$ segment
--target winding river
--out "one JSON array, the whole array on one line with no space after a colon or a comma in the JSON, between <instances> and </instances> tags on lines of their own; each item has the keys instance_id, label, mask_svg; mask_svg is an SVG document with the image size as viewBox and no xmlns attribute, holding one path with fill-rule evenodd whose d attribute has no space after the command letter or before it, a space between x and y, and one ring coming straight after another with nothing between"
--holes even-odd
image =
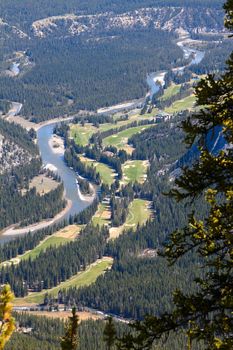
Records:
<instances>
[{"instance_id":1,"label":"winding river","mask_svg":"<svg viewBox=\"0 0 233 350\"><path fill-rule=\"evenodd\" d=\"M63 181L65 192L65 196L70 204L69 209L57 219L52 221L58 221L80 212L90 204L90 201L83 200L78 189L77 182L77 174L65 164L63 155L54 152L49 142L53 135L53 128L59 123L54 121L54 123L42 126L37 132L39 149L44 166L52 168L57 172ZM187 66L200 63L204 57L205 53L201 51L188 47L183 41L176 43L184 51L184 58L189 58L192 56L190 63L186 66L182 67L174 68L174 71L182 70ZM160 85L164 86L164 79L167 71L159 72L148 74L147 78L147 82L151 92L145 97L151 96L159 90ZM36 228L32 230L28 227L26 228L8 233L0 237L0 242L3 243L12 239L20 234L25 234L30 230L35 232ZM114 113L122 111L128 107L124 104L122 104L112 107ZM16 108L12 108L11 113L13 116L18 114L22 106L21 104L17 104ZM134 102L129 106L129 110L134 109L137 104L138 104L139 100ZM44 222L43 227L53 224L52 222ZM103 109L99 113L110 112ZM8 230L12 231L12 229Z\"/></svg>"},{"instance_id":2,"label":"winding river","mask_svg":"<svg viewBox=\"0 0 233 350\"><path fill-rule=\"evenodd\" d=\"M181 41L176 44L183 50L184 58L184 59L188 59L191 58L191 61L186 66L174 68L173 69L174 72L181 72L187 67L198 64L202 61L205 55L205 52L189 47L186 43L185 45L185 41ZM160 87L165 85L165 76L167 72L168 71L162 71L158 72L154 72L147 75L147 83L150 89L150 99L152 99L153 95L159 91ZM184 39L188 39L189 37L188 36Z\"/></svg>"},{"instance_id":3,"label":"winding river","mask_svg":"<svg viewBox=\"0 0 233 350\"><path fill-rule=\"evenodd\" d=\"M0 237L0 244L4 243L13 239L21 235L27 234L29 231L34 232L39 229L41 229L70 217L70 216L78 213L84 209L90 204L91 200L90 198L87 200L83 199L78 188L77 181L77 174L65 164L64 159L64 155L54 152L50 144L49 145L51 137L52 139L54 126L60 123L56 122L57 123L50 124L43 126L38 130L37 135L39 149L42 160L44 167L50 168L54 171L60 176L63 183L64 184L65 196L69 204L64 212L57 215L55 218L43 221L40 223L29 226L24 228L14 229L14 227L7 228L4 233Z\"/></svg>"},{"instance_id":4,"label":"winding river","mask_svg":"<svg viewBox=\"0 0 233 350\"><path fill-rule=\"evenodd\" d=\"M37 133L38 139L38 144L40 151L41 156L44 166L51 166L56 169L63 182L65 191L65 196L67 200L71 202L71 206L69 210L63 218L67 218L71 215L78 213L89 205L89 201L83 201L80 197L80 195L76 181L77 177L76 173L65 164L63 155L54 153L52 149L49 144L49 140L51 139L53 134L53 130L56 124L57 123L47 125L40 128Z\"/></svg>"}]
</instances>

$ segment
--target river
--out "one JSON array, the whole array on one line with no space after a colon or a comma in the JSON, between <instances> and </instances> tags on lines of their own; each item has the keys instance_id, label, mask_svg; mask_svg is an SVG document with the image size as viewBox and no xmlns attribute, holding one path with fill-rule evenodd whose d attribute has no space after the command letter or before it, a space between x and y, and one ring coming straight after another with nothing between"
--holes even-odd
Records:
<instances>
[{"instance_id":1,"label":"river","mask_svg":"<svg viewBox=\"0 0 233 350\"><path fill-rule=\"evenodd\" d=\"M64 215L59 217L58 221L78 213L90 205L90 201L86 201L81 198L76 181L77 177L77 174L65 164L63 155L55 153L49 144L49 142L53 135L53 128L59 123L57 122L40 127L37 132L38 140L38 144L43 164L45 167L47 166L56 170L64 184L65 196L71 205ZM176 44L181 47L184 53L184 58L188 58L192 55L192 59L188 65L184 67L174 68L174 70L181 70L188 66L200 63L204 57L205 53L203 52L189 47L182 41ZM154 73L148 74L147 78L147 82L150 88L150 92L146 97L151 96L159 90L160 85L164 86L164 82L166 71L162 71ZM2 243L10 240L19 235L26 234L29 230L29 228L25 228L23 233L21 229L18 232L6 234L0 237L0 242ZM114 113L127 109L128 106L121 104L116 106L110 107L107 111L103 110L98 111L104 113L110 113L114 111ZM20 112L22 105L18 103L13 103L10 113L11 116L15 116ZM137 104L142 102L142 99L136 100L128 107L132 109L136 108ZM47 225L45 222L44 227L53 224L49 221ZM8 230L12 232L12 229ZM35 229L31 230L35 232Z\"/></svg>"},{"instance_id":2,"label":"river","mask_svg":"<svg viewBox=\"0 0 233 350\"><path fill-rule=\"evenodd\" d=\"M47 125L40 128L37 133L38 137L38 144L42 160L44 166L52 165L57 171L63 182L65 191L65 196L67 200L71 201L71 207L65 216L66 218L79 212L85 208L90 204L88 201L83 201L80 197L76 181L77 177L76 173L65 164L63 155L54 153L52 149L49 144L49 140L50 140L53 134L53 129L57 123Z\"/></svg>"},{"instance_id":3,"label":"river","mask_svg":"<svg viewBox=\"0 0 233 350\"><path fill-rule=\"evenodd\" d=\"M175 72L181 72L186 68L192 65L195 65L200 63L203 59L205 55L205 52L189 47L186 43L185 45L185 41L186 40L177 42L177 45L183 50L184 58L184 59L188 59L191 58L191 61L185 66L171 69ZM147 83L150 89L150 93L149 94L151 100L153 96L153 95L159 91L160 87L165 85L165 78L167 71L161 71L159 72L153 72L147 75ZM189 36L184 39L189 39Z\"/></svg>"},{"instance_id":4,"label":"river","mask_svg":"<svg viewBox=\"0 0 233 350\"><path fill-rule=\"evenodd\" d=\"M60 176L62 181L64 185L65 193L65 197L69 203L68 210L65 211L64 215L60 214L53 219L36 224L24 228L16 229L13 227L8 228L0 238L0 243L2 244L23 235L27 234L29 231L34 232L39 229L53 224L62 220L80 212L88 206L90 205L90 200L82 200L77 184L77 177L76 173L65 164L64 159L64 155L55 153L49 143L53 135L53 130L55 126L61 122L57 122L55 123L43 126L38 130L37 134L38 144L42 161L44 166L52 169Z\"/></svg>"}]
</instances>

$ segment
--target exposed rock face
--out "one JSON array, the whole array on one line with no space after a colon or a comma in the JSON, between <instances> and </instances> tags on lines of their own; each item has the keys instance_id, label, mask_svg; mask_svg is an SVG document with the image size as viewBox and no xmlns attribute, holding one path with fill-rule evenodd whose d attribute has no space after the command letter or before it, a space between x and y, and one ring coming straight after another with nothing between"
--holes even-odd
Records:
<instances>
[{"instance_id":1,"label":"exposed rock face","mask_svg":"<svg viewBox=\"0 0 233 350\"><path fill-rule=\"evenodd\" d=\"M142 27L145 28L152 27L169 31L174 31L180 29L186 30L190 32L208 33L212 32L214 33L224 31L223 22L223 10L203 9L200 14L200 9L175 7L156 7L154 8L143 8L134 11L116 15L112 13L103 13L95 15L83 15L67 14L60 16L54 16L35 21L32 25L32 31L35 36L43 38L49 35L63 36L71 35L92 34L100 32L110 32L117 29L134 29Z\"/></svg>"},{"instance_id":2,"label":"exposed rock face","mask_svg":"<svg viewBox=\"0 0 233 350\"><path fill-rule=\"evenodd\" d=\"M23 39L28 38L28 35L20 29L18 27L9 25L6 21L1 18L0 19L0 30L2 33L5 29L5 35L9 37L11 35L12 35L20 39ZM0 34L3 35L3 33Z\"/></svg>"},{"instance_id":3,"label":"exposed rock face","mask_svg":"<svg viewBox=\"0 0 233 350\"><path fill-rule=\"evenodd\" d=\"M27 151L14 142L5 138L5 137L0 134L0 174L11 169L11 168L28 163L32 160L32 155Z\"/></svg>"}]
</instances>

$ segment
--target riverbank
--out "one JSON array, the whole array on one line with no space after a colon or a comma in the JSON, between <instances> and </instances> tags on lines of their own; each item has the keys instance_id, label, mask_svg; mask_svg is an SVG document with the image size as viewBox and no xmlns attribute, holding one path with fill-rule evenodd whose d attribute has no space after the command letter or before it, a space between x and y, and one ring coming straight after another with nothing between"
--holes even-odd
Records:
<instances>
[{"instance_id":1,"label":"riverbank","mask_svg":"<svg viewBox=\"0 0 233 350\"><path fill-rule=\"evenodd\" d=\"M29 231L33 232L39 229L44 228L53 224L57 221L61 220L77 213L86 208L94 199L96 195L96 190L93 186L94 194L91 196L86 196L82 194L77 183L77 175L73 170L68 168L64 161L63 155L65 150L63 140L57 136L53 136L53 130L55 125L61 122L71 121L77 114L72 116L60 117L49 120L36 124L24 119L18 115L23 105L19 104L10 112L10 114L5 118L10 121L19 124L28 130L32 128L37 132L38 145L43 163L44 167L52 169L58 173L64 184L65 192L65 196L68 201L68 205L64 210L52 219L48 220L23 228L8 227L2 235L7 236L13 236L26 233ZM108 112L115 113L119 110L124 109L134 109L136 105L145 101L146 97L136 100L124 102L117 105L106 108L99 109L97 112L102 113ZM154 93L154 89L158 89L159 86L163 85L166 72L160 72L162 71L149 74L151 82L150 89L150 93ZM181 33L177 41L177 45L183 49L185 56L185 52L188 48L190 50L190 54L194 54L194 58L190 64L196 59L195 50L198 56L199 51L187 47L185 45L190 38L187 33Z\"/></svg>"},{"instance_id":2,"label":"riverbank","mask_svg":"<svg viewBox=\"0 0 233 350\"><path fill-rule=\"evenodd\" d=\"M60 220L68 213L72 206L72 202L69 200L67 200L67 204L65 208L54 217L54 218L46 220L21 228L16 228L16 225L11 226L7 228L0 232L0 237L3 236L16 236L26 234L30 232L34 232L41 229L45 228L54 224L58 221Z\"/></svg>"}]
</instances>

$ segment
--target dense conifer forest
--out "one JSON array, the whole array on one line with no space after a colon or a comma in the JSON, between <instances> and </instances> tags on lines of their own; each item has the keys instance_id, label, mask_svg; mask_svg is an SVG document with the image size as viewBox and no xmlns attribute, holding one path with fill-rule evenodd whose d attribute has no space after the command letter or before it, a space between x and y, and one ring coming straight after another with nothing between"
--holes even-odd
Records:
<instances>
[{"instance_id":1,"label":"dense conifer forest","mask_svg":"<svg viewBox=\"0 0 233 350\"><path fill-rule=\"evenodd\" d=\"M162 247L170 244L168 237L187 225L193 211L197 212L197 220L202 220L209 213L211 201L205 202L203 192L189 203L185 198L181 203L167 195L174 187L181 172L181 165L195 166L200 153L195 140L190 152L183 141L185 135L181 127L190 117L190 109L195 110L195 115L202 112L193 105L169 114L164 111L176 102L183 103L186 97L190 97L200 75L214 71L218 78L223 70L226 57L232 49L232 44L217 35L206 37L205 57L200 64L188 66L178 75L172 68L187 64L180 47L176 43L179 34L147 26L128 29L117 28L108 34L103 27L97 34L65 35L65 24L60 27L56 34L27 37L32 34L32 22L45 17L67 13L90 14L106 11L116 14L144 7L164 6L164 0L104 1L90 0L59 2L40 0L35 5L29 0L26 8L14 0L3 1L0 6L4 20L11 25L17 25L27 34L18 41L12 38L4 56L0 54L0 69L9 69L13 51L22 52L28 63L17 76L0 73L0 111L6 113L10 106L9 101L22 102L24 118L37 123L54 117L76 113L80 109L93 111L76 115L74 119L57 124L53 132L65 142L64 162L76 175L76 181L82 194L89 195L97 191L94 199L82 212L60 221L51 226L0 245L0 284L9 283L16 296L22 298L56 287L57 296L46 292L44 300L38 307L74 307L80 310L96 310L113 316L117 335L121 336L130 330L126 322L132 320L142 321L148 314L158 317L164 313L173 312L172 292L177 289L186 294L197 292L195 278L202 278L210 269L202 268L203 260L195 251L190 251L171 267L160 255ZM65 207L64 188L59 176L43 169L36 141L36 133L32 129L28 132L19 126L0 118L0 136L14 143L28 155L27 162L12 167L0 174L0 230L17 223L21 227L53 217ZM17 313L16 318L16 330L5 350L60 349L60 337L64 336L64 322L57 320ZM119 102L144 97L148 89L146 81L147 72L166 70L165 85L137 111L120 113L110 115L93 113L99 107L110 106ZM79 350L106 350L103 337L106 321L102 320L81 322L78 330L80 339ZM96 262L106 256L114 264L100 273L93 283L69 284L66 289L60 288L60 284L89 271ZM60 230L69 227L78 231L64 243L49 245L33 258L24 259L19 256L36 248L45 240ZM178 330L149 348L155 350L179 350L186 348L187 340L182 331ZM35 176L46 174L58 183L56 188L42 195L29 186ZM165 6L179 7L221 9L220 1L196 1L194 5L190 1L168 0ZM131 221L146 214L140 211L132 213L132 204L140 200L149 213L145 220ZM73 127L77 128L75 132L83 135L87 126L88 140L79 144L71 132ZM12 32L4 27L1 37L3 43L11 36ZM189 35L198 41L205 38L198 31ZM129 137L123 136L120 144L116 140L123 131L129 132ZM205 345L192 343L194 350L203 350ZM109 172L110 183L103 175L103 171ZM22 327L31 328L27 334L23 334ZM139 132L130 132L136 127L143 126ZM14 263L2 263L16 257ZM167 91L175 86L175 94ZM114 140L108 144L107 138ZM119 233L114 236L114 229Z\"/></svg>"},{"instance_id":2,"label":"dense conifer forest","mask_svg":"<svg viewBox=\"0 0 233 350\"><path fill-rule=\"evenodd\" d=\"M109 10L110 15L142 8L171 6L188 8L201 7L213 9L221 9L220 1L195 1L195 6L188 1L181 1L175 0L164 3L163 1L126 1L117 1L113 3L109 1L82 1L78 3L74 1L61 1L55 4L42 1L33 6L31 1L27 1L27 8L14 0L4 1L0 4L1 15L7 24L3 26L2 39L4 46L4 51L0 59L0 68L2 72L0 76L0 100L23 102L22 114L28 119L38 122L66 114L74 113L81 109L95 110L100 107L112 105L127 100L144 97L147 91L146 77L147 73L162 70L167 70L182 62L183 54L181 49L175 43L176 38L175 29L170 32L156 28L152 25L128 28L122 24L122 28L101 28L93 35L88 32L81 35L66 35L63 22L58 32L59 36L53 35L41 38L33 36L32 29L33 21L56 15L64 15L68 13L87 14L104 13ZM20 65L20 74L15 78L3 72L9 68L16 52L24 52L24 59L26 63ZM224 43L219 43L216 53L215 63L220 67L223 63L220 51L229 50ZM13 26L22 31L20 39L14 33ZM207 66L198 69L205 72ZM211 27L212 20L205 24ZM203 20L208 22L208 16Z\"/></svg>"},{"instance_id":3,"label":"dense conifer forest","mask_svg":"<svg viewBox=\"0 0 233 350\"><path fill-rule=\"evenodd\" d=\"M33 54L33 60L35 67L27 72L20 78L16 80L9 77L0 77L0 98L24 103L22 112L25 116L33 121L39 121L54 117L70 112L74 112L83 109L95 110L96 108L114 104L120 101L142 97L146 94L147 86L145 78L148 71L155 71L169 68L173 62L182 57L182 51L172 42L174 35L158 30L141 30L122 33L113 33L117 37L112 41L106 40L98 42L87 42L75 37L68 38L63 41L59 39L47 39L43 40L35 39L27 44ZM73 100L72 105L68 104L68 100ZM144 51L140 50L143 45ZM59 89L55 86L59 85ZM54 92L56 97L54 100Z\"/></svg>"},{"instance_id":4,"label":"dense conifer forest","mask_svg":"<svg viewBox=\"0 0 233 350\"><path fill-rule=\"evenodd\" d=\"M64 334L64 321L57 319L52 319L44 317L38 317L19 313L14 315L16 319L17 332L15 332L5 348L7 350L20 350L18 349L29 350L33 349L36 350L60 350L60 339ZM80 342L79 347L80 350L106 350L106 345L103 339L103 334L105 326L105 321L101 320L95 321L89 320L81 322L78 330ZM171 350L171 346L175 350L179 350L185 346L186 340L182 334L174 334L169 337L165 344L162 340L158 348L154 346L152 350ZM120 336L129 329L125 323L114 322L114 326L116 329L117 335ZM22 333L23 328L28 329L33 328L27 335ZM194 350L202 350L203 346L196 346Z\"/></svg>"},{"instance_id":5,"label":"dense conifer forest","mask_svg":"<svg viewBox=\"0 0 233 350\"><path fill-rule=\"evenodd\" d=\"M26 160L15 166L13 158L11 169L0 174L0 229L2 229L13 224L17 224L24 226L49 218L53 217L66 206L66 202L63 197L64 188L62 184L58 184L58 187L42 196L36 192L36 188L29 188L30 181L42 171L42 163L40 158L38 149L34 142L34 133L29 133L18 125L0 119L0 134L9 142L14 142L15 147L26 152L27 156ZM50 176L59 181L59 177L51 173ZM1 159L1 161L4 161L4 153Z\"/></svg>"}]
</instances>

